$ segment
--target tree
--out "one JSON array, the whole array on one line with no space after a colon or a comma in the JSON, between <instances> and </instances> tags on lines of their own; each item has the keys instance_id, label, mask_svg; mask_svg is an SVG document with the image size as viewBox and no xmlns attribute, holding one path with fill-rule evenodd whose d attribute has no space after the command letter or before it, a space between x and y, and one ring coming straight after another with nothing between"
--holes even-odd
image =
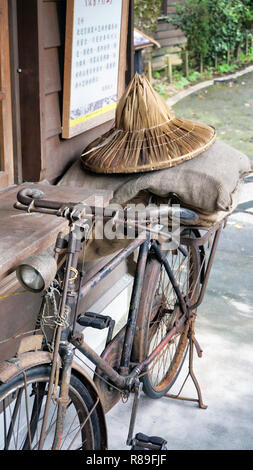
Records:
<instances>
[{"instance_id":1,"label":"tree","mask_svg":"<svg viewBox=\"0 0 253 470\"><path fill-rule=\"evenodd\" d=\"M169 20L175 25L183 31L187 39L187 49L194 52L198 57L202 56L204 59L207 55L209 50L209 44L208 44L210 35L209 28L209 14L207 2L206 0L186 0L184 4L176 4L176 14Z\"/></svg>"},{"instance_id":2,"label":"tree","mask_svg":"<svg viewBox=\"0 0 253 470\"><path fill-rule=\"evenodd\" d=\"M180 5L176 4L176 14L167 20L174 24L183 31L187 39L187 49L196 57L201 57L207 61L215 58L219 55L223 55L232 50L236 50L240 44L244 41L253 22L253 4L252 0L185 0L184 4Z\"/></svg>"},{"instance_id":3,"label":"tree","mask_svg":"<svg viewBox=\"0 0 253 470\"><path fill-rule=\"evenodd\" d=\"M155 31L157 27L157 23L159 14L161 9L162 0L134 0L135 25L139 29L144 32L151 33Z\"/></svg>"}]
</instances>

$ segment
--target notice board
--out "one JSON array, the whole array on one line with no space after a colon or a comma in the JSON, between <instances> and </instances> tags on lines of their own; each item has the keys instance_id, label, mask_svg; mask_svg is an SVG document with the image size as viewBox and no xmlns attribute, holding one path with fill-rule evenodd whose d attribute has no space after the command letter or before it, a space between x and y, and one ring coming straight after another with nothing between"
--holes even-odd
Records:
<instances>
[{"instance_id":1,"label":"notice board","mask_svg":"<svg viewBox=\"0 0 253 470\"><path fill-rule=\"evenodd\" d=\"M127 28L129 0L67 0L65 52L64 69L63 104L62 138L70 138L108 121L114 118L118 99L124 91L125 85L126 54L127 36Z\"/></svg>"}]
</instances>

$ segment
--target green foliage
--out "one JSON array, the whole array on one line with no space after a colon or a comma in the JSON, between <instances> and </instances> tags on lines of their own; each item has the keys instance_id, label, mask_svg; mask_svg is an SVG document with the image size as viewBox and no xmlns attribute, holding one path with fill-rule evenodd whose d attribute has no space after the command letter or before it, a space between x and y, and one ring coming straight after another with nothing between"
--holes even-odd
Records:
<instances>
[{"instance_id":1,"label":"green foliage","mask_svg":"<svg viewBox=\"0 0 253 470\"><path fill-rule=\"evenodd\" d=\"M246 37L249 33L249 29L253 26L253 0L185 0L184 4L176 4L176 14L167 20L174 24L183 31L187 39L187 47L197 58L202 57L206 64L218 56L224 57L227 51L236 50L240 44L244 43Z\"/></svg>"},{"instance_id":2,"label":"green foliage","mask_svg":"<svg viewBox=\"0 0 253 470\"><path fill-rule=\"evenodd\" d=\"M147 33L151 33L156 30L159 13L160 13L162 0L134 0L135 26L142 31Z\"/></svg>"},{"instance_id":3,"label":"green foliage","mask_svg":"<svg viewBox=\"0 0 253 470\"><path fill-rule=\"evenodd\" d=\"M209 20L207 2L203 0L186 0L184 4L176 4L176 14L168 20L183 31L187 39L187 47L189 51L193 51L198 56L206 57L209 49L208 42L210 34L209 31Z\"/></svg>"},{"instance_id":4,"label":"green foliage","mask_svg":"<svg viewBox=\"0 0 253 470\"><path fill-rule=\"evenodd\" d=\"M188 79L190 83L197 81L199 79L200 73L197 71L191 71L193 72L189 73Z\"/></svg>"},{"instance_id":5,"label":"green foliage","mask_svg":"<svg viewBox=\"0 0 253 470\"><path fill-rule=\"evenodd\" d=\"M180 90L186 87L189 83L189 81L183 76L181 76L180 79L175 80L175 88L178 90Z\"/></svg>"},{"instance_id":6,"label":"green foliage","mask_svg":"<svg viewBox=\"0 0 253 470\"><path fill-rule=\"evenodd\" d=\"M247 28L250 26L250 22L253 17L253 8L249 8L244 1L238 0L203 0L208 3L210 15L210 46L209 55L213 58L218 54L222 54L222 52L235 49L241 43L245 40L245 36L248 32Z\"/></svg>"},{"instance_id":7,"label":"green foliage","mask_svg":"<svg viewBox=\"0 0 253 470\"><path fill-rule=\"evenodd\" d=\"M173 83L174 87L178 90L180 90L184 88L188 85L189 85L189 82L187 78L183 76L181 72L179 71L174 71L173 76Z\"/></svg>"},{"instance_id":8,"label":"green foliage","mask_svg":"<svg viewBox=\"0 0 253 470\"><path fill-rule=\"evenodd\" d=\"M162 74L158 71L155 71L153 75L155 77L153 78L159 79L161 75Z\"/></svg>"},{"instance_id":9,"label":"green foliage","mask_svg":"<svg viewBox=\"0 0 253 470\"><path fill-rule=\"evenodd\" d=\"M238 65L236 64L232 64L230 65L224 62L217 66L217 72L222 75L233 71L238 68Z\"/></svg>"},{"instance_id":10,"label":"green foliage","mask_svg":"<svg viewBox=\"0 0 253 470\"><path fill-rule=\"evenodd\" d=\"M156 92L163 96L166 95L167 91L166 86L166 84L162 83L158 83L154 85L154 88Z\"/></svg>"},{"instance_id":11,"label":"green foliage","mask_svg":"<svg viewBox=\"0 0 253 470\"><path fill-rule=\"evenodd\" d=\"M238 54L238 63L242 64L246 64L252 62L253 60L253 49L247 54L249 55L245 55L241 50Z\"/></svg>"},{"instance_id":12,"label":"green foliage","mask_svg":"<svg viewBox=\"0 0 253 470\"><path fill-rule=\"evenodd\" d=\"M188 59L188 68L187 79L184 75L184 66L173 67L173 78L172 85L174 89L180 90L194 83L212 78L216 76L231 73L235 70L253 61L253 44L251 40L253 36L253 0L184 0L184 4L175 3L176 11L174 16L166 19L183 31L187 39ZM135 0L135 8L139 15L137 19L145 26L138 26L142 30L151 28L157 19L161 2ZM166 73L160 71L154 73L156 91L165 98L171 94L170 86L168 82ZM201 61L202 66L199 71L195 70ZM157 12L156 20L154 15L155 7ZM152 17L152 21L147 19Z\"/></svg>"}]
</instances>

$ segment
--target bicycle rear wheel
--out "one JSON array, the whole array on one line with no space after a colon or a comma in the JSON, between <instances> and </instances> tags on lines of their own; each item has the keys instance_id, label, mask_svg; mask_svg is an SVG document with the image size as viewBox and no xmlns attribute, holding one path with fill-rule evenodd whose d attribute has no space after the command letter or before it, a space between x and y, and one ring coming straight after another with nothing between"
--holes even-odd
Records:
<instances>
[{"instance_id":1,"label":"bicycle rear wheel","mask_svg":"<svg viewBox=\"0 0 253 470\"><path fill-rule=\"evenodd\" d=\"M50 373L50 366L45 365L41 365L28 370L25 374L21 373L7 383L0 386L0 449L5 450L38 450L41 429ZM101 435L98 416L94 404L93 399L84 385L77 377L72 374L70 383L69 396L64 429L60 449L83 450L100 450ZM57 404L51 399L46 431L46 438L44 443L43 450L48 450L52 449L57 413Z\"/></svg>"},{"instance_id":2,"label":"bicycle rear wheel","mask_svg":"<svg viewBox=\"0 0 253 470\"><path fill-rule=\"evenodd\" d=\"M175 326L176 322L182 314L178 305L177 298L164 266L159 263L154 257L149 262L147 266L140 305L137 326L138 335L135 339L135 348L137 344L139 361L143 360L152 353L169 331ZM174 335L168 343L144 372L141 378L144 392L151 398L159 398L167 393L172 386L178 376L184 361L187 351L189 324L188 320L178 333ZM166 256L176 281L183 295L187 295L193 305L198 297L199 285L200 255L198 250L191 247L187 247L187 258L178 250L169 251ZM188 230L183 233L184 237L195 237L194 231Z\"/></svg>"}]
</instances>

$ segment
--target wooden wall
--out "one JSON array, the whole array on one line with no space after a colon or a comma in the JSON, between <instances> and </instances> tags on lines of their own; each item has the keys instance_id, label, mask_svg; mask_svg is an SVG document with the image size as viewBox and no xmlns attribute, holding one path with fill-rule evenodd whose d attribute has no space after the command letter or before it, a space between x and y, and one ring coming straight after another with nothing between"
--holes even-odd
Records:
<instances>
[{"instance_id":1,"label":"wooden wall","mask_svg":"<svg viewBox=\"0 0 253 470\"><path fill-rule=\"evenodd\" d=\"M184 0L164 0L162 7L162 15L158 20L158 24L156 32L154 38L161 44L161 49L155 50L155 55L162 55L167 52L167 48L179 45L184 44L186 41L185 37L181 30L177 29L174 25L169 23L164 20L164 16L169 16L175 12L175 8L174 3L184 3Z\"/></svg>"},{"instance_id":2,"label":"wooden wall","mask_svg":"<svg viewBox=\"0 0 253 470\"><path fill-rule=\"evenodd\" d=\"M67 140L61 138L62 99L63 83L64 49L65 23L66 0L17 0L18 19L19 57L21 71L20 76L21 135L22 145L23 181L40 181L46 178L50 183L54 183L80 154L87 144L107 130L111 126L111 122L95 128L90 131Z\"/></svg>"}]
</instances>

